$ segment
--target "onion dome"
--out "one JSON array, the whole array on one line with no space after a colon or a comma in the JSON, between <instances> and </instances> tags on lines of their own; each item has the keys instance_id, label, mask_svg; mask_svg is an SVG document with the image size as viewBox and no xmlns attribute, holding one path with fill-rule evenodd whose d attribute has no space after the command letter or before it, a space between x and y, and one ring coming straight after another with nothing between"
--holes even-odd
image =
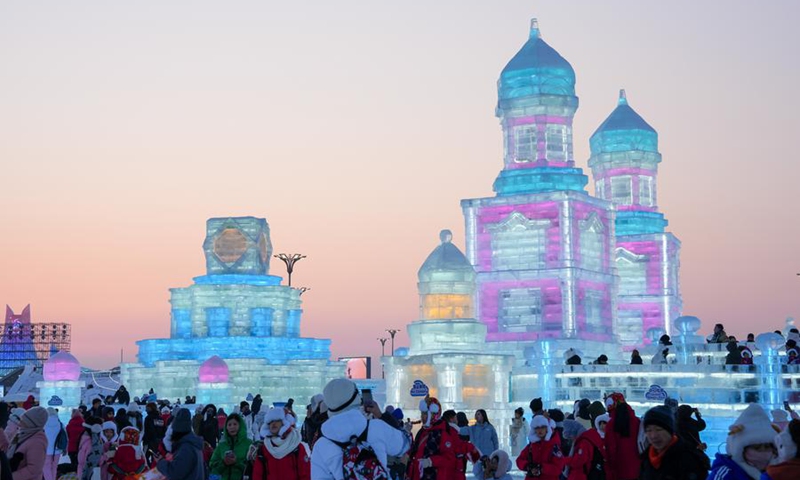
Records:
<instances>
[{"instance_id":1,"label":"onion dome","mask_svg":"<svg viewBox=\"0 0 800 480\"><path fill-rule=\"evenodd\" d=\"M202 383L227 383L229 380L229 369L226 362L218 356L214 355L204 362L199 369L199 381Z\"/></svg>"},{"instance_id":2,"label":"onion dome","mask_svg":"<svg viewBox=\"0 0 800 480\"><path fill-rule=\"evenodd\" d=\"M498 84L498 94L500 102L526 96L547 95L575 96L575 71L567 60L541 38L537 20L533 19L531 23L531 27L529 39L505 67L502 72Z\"/></svg>"},{"instance_id":3,"label":"onion dome","mask_svg":"<svg viewBox=\"0 0 800 480\"><path fill-rule=\"evenodd\" d=\"M644 120L628 103L625 90L621 89L619 94L618 105L593 134L590 139L590 147L593 154L626 151L637 150L642 151L657 152L658 135L655 129Z\"/></svg>"},{"instance_id":4,"label":"onion dome","mask_svg":"<svg viewBox=\"0 0 800 480\"><path fill-rule=\"evenodd\" d=\"M441 230L440 237L441 244L433 250L421 267L418 272L419 282L453 281L465 281L470 282L474 281L475 276L475 272L472 266L459 248L452 244L452 232L449 230Z\"/></svg>"},{"instance_id":5,"label":"onion dome","mask_svg":"<svg viewBox=\"0 0 800 480\"><path fill-rule=\"evenodd\" d=\"M67 352L63 351L59 351L53 355L44 363L43 370L43 379L48 382L65 381L76 381L80 379L81 367L79 362L74 356Z\"/></svg>"}]
</instances>

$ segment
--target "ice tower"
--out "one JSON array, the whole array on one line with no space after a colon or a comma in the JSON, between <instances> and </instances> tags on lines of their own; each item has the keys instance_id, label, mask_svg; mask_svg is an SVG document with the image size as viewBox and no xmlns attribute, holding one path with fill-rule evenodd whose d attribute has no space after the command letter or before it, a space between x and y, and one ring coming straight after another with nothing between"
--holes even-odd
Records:
<instances>
[{"instance_id":1,"label":"ice tower","mask_svg":"<svg viewBox=\"0 0 800 480\"><path fill-rule=\"evenodd\" d=\"M682 304L679 285L679 257L680 243L673 233L664 232L668 222L658 210L656 179L661 156L658 150L658 133L629 106L625 92L621 89L617 106L590 138L591 156L588 163L592 170L597 197L613 202L616 208L616 266L620 280L617 301L617 333L620 342L629 349L642 344L648 330L659 329L671 334L676 333L672 322L681 314Z\"/></svg>"},{"instance_id":2,"label":"ice tower","mask_svg":"<svg viewBox=\"0 0 800 480\"><path fill-rule=\"evenodd\" d=\"M496 112L502 126L504 143L504 167L494 183L495 197L463 200L461 204L466 220L467 257L477 272L477 299L478 317L488 328L487 339L492 342L519 342L520 352L525 343L543 339L569 339L571 344L586 342L608 342L612 340L616 309L614 265L612 259L614 244L614 213L609 201L590 197L584 189L589 179L573 161L572 122L579 103L575 93L575 73L569 62L542 39L537 22L533 19L528 40L502 71L498 84L498 101Z\"/></svg>"},{"instance_id":3,"label":"ice tower","mask_svg":"<svg viewBox=\"0 0 800 480\"><path fill-rule=\"evenodd\" d=\"M277 400L286 400L290 396L309 397L322 390L327 381L344 375L344 364L330 361L330 339L300 338L301 302L299 290L281 284L281 277L269 275L269 263L272 251L269 227L265 219L251 217L209 218L203 247L208 274L194 278L194 284L188 287L171 289L171 333L168 339L139 340L138 364L122 364L122 380L133 393L154 388L159 397L175 399L194 393L200 384L230 392L229 405L261 390ZM220 363L229 370L228 381L205 382L209 368ZM201 364L214 356L218 357L201 370Z\"/></svg>"},{"instance_id":4,"label":"ice tower","mask_svg":"<svg viewBox=\"0 0 800 480\"><path fill-rule=\"evenodd\" d=\"M452 242L452 233L447 229L440 233L441 243L428 257L419 270L420 319L408 325L410 344L408 355L383 357L387 388L387 403L416 411L419 399L412 398L411 389L415 381L421 380L429 387L431 395L437 397L443 406L460 410L474 411L479 408L486 408L490 418L497 418L496 425L504 426L509 422L499 421L510 414L507 408L508 394L508 380L514 360L513 356L487 353L485 347L486 326L474 318L475 271L461 251Z\"/></svg>"}]
</instances>

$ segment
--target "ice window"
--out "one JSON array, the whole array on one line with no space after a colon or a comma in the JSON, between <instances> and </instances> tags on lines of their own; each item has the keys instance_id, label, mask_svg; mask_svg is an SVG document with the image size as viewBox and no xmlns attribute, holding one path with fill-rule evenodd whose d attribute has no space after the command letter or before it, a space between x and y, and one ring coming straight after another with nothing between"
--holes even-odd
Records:
<instances>
[{"instance_id":1,"label":"ice window","mask_svg":"<svg viewBox=\"0 0 800 480\"><path fill-rule=\"evenodd\" d=\"M632 204L632 199L631 176L620 176L611 178L612 201L617 204L622 205L628 205Z\"/></svg>"},{"instance_id":2,"label":"ice window","mask_svg":"<svg viewBox=\"0 0 800 480\"><path fill-rule=\"evenodd\" d=\"M495 232L492 242L493 265L496 270L520 270L544 268L546 261L546 228L515 229Z\"/></svg>"},{"instance_id":3,"label":"ice window","mask_svg":"<svg viewBox=\"0 0 800 480\"><path fill-rule=\"evenodd\" d=\"M538 137L537 132L537 127L534 125L526 125L518 127L514 130L515 151L514 161L518 163L525 163L535 161L537 157L537 141Z\"/></svg>"},{"instance_id":4,"label":"ice window","mask_svg":"<svg viewBox=\"0 0 800 480\"><path fill-rule=\"evenodd\" d=\"M643 206L654 206L653 189L653 178L649 176L639 176L639 204Z\"/></svg>"},{"instance_id":5,"label":"ice window","mask_svg":"<svg viewBox=\"0 0 800 480\"><path fill-rule=\"evenodd\" d=\"M602 308L603 304L602 293L594 291L587 291L584 300L585 308L586 326L588 331L597 333L603 331L602 320Z\"/></svg>"},{"instance_id":6,"label":"ice window","mask_svg":"<svg viewBox=\"0 0 800 480\"><path fill-rule=\"evenodd\" d=\"M623 249L617 251L616 265L617 267L617 273L620 279L619 290L619 295L641 295L646 294L647 288L647 274L646 270L647 264L647 257L642 255L635 255Z\"/></svg>"},{"instance_id":7,"label":"ice window","mask_svg":"<svg viewBox=\"0 0 800 480\"><path fill-rule=\"evenodd\" d=\"M605 187L604 180L600 180L596 182L595 183L595 196L598 198L605 199Z\"/></svg>"},{"instance_id":8,"label":"ice window","mask_svg":"<svg viewBox=\"0 0 800 480\"><path fill-rule=\"evenodd\" d=\"M510 332L533 332L542 330L542 295L540 289L511 289L500 291L499 306L498 325L499 331Z\"/></svg>"},{"instance_id":9,"label":"ice window","mask_svg":"<svg viewBox=\"0 0 800 480\"><path fill-rule=\"evenodd\" d=\"M566 162L568 159L567 148L568 142L567 133L567 129L565 125L547 125L546 134L546 141L547 157L548 161L557 162Z\"/></svg>"}]
</instances>

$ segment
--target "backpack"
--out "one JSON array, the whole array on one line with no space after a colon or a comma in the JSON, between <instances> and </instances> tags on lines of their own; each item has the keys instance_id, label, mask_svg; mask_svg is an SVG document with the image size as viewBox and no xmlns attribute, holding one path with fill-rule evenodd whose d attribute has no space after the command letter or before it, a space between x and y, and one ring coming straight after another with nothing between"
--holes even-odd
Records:
<instances>
[{"instance_id":1,"label":"backpack","mask_svg":"<svg viewBox=\"0 0 800 480\"><path fill-rule=\"evenodd\" d=\"M363 432L358 436L352 436L349 442L339 442L329 439L327 439L341 448L343 456L342 460L343 480L390 480L389 474L385 467L379 461L374 451L366 442L368 437L369 425L369 419L367 425Z\"/></svg>"},{"instance_id":2,"label":"backpack","mask_svg":"<svg viewBox=\"0 0 800 480\"><path fill-rule=\"evenodd\" d=\"M68 439L67 434L61 422L59 422L60 426L60 430L55 440L54 445L54 449L63 453L66 453L68 445Z\"/></svg>"}]
</instances>

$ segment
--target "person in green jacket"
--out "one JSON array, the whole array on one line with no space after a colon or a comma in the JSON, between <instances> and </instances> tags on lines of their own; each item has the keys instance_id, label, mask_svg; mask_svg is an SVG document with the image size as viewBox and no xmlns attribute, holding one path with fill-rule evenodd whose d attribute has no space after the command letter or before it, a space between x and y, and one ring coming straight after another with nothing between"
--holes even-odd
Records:
<instances>
[{"instance_id":1,"label":"person in green jacket","mask_svg":"<svg viewBox=\"0 0 800 480\"><path fill-rule=\"evenodd\" d=\"M252 442L248 437L244 420L237 414L231 414L226 421L224 434L214 451L209 464L211 474L220 476L222 480L242 480L245 468L247 454Z\"/></svg>"}]
</instances>

